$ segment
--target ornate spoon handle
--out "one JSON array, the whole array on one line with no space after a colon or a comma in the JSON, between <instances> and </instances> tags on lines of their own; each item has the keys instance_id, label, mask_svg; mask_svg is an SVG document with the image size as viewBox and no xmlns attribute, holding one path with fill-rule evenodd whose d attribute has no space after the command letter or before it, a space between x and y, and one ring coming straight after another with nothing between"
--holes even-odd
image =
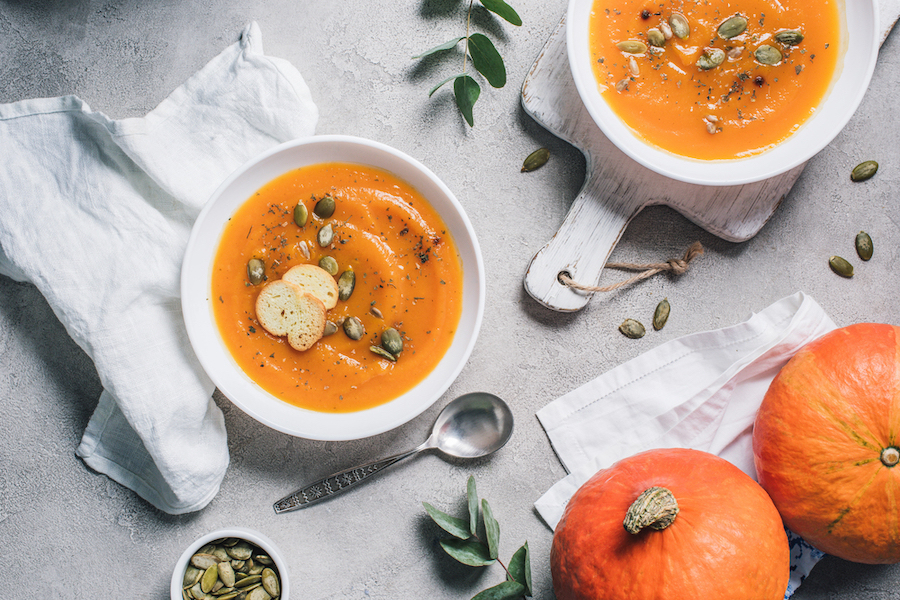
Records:
<instances>
[{"instance_id":1,"label":"ornate spoon handle","mask_svg":"<svg viewBox=\"0 0 900 600\"><path fill-rule=\"evenodd\" d=\"M426 443L415 449L347 470L336 473L297 490L276 502L273 506L275 513L284 513L304 508L334 495L358 484L388 467L400 461L430 447Z\"/></svg>"}]
</instances>

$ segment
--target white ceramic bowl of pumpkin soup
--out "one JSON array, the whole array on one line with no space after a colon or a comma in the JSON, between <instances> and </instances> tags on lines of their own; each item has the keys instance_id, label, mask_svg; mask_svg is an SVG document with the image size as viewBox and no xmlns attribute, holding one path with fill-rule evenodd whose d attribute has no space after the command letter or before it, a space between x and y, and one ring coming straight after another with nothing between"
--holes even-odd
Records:
<instances>
[{"instance_id":1,"label":"white ceramic bowl of pumpkin soup","mask_svg":"<svg viewBox=\"0 0 900 600\"><path fill-rule=\"evenodd\" d=\"M200 363L223 394L246 413L271 428L300 437L323 440L356 439L378 434L408 422L432 405L446 391L466 363L478 335L484 308L484 270L480 250L471 223L453 193L426 167L408 155L377 142L346 136L317 136L283 144L248 162L223 183L205 206L193 227L182 269L182 305L189 338ZM309 349L298 350L289 343L292 338L259 318L257 301L264 289L292 281L289 270L312 264L334 279L336 297L322 298L325 324Z\"/></svg>"},{"instance_id":2,"label":"white ceramic bowl of pumpkin soup","mask_svg":"<svg viewBox=\"0 0 900 600\"><path fill-rule=\"evenodd\" d=\"M775 3L764 0L725 0L709 3L668 0L649 4L637 0L570 0L567 16L567 52L576 89L593 119L605 135L629 157L653 171L673 179L701 185L739 185L773 177L804 163L831 142L850 119L868 87L878 52L877 6L873 0L783 0Z\"/></svg>"}]
</instances>

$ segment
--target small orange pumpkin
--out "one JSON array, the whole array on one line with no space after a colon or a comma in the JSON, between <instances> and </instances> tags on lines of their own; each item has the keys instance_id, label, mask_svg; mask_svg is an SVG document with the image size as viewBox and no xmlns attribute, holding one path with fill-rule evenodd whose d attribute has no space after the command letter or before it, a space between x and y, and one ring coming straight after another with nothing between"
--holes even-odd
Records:
<instances>
[{"instance_id":1,"label":"small orange pumpkin","mask_svg":"<svg viewBox=\"0 0 900 600\"><path fill-rule=\"evenodd\" d=\"M780 600L784 598L790 571L789 545L781 520L769 497L758 484L732 464L710 453L686 449L650 450L622 460L596 474L573 495L555 531L550 556L553 585L557 600L692 600L727 597L731 600Z\"/></svg>"},{"instance_id":2,"label":"small orange pumpkin","mask_svg":"<svg viewBox=\"0 0 900 600\"><path fill-rule=\"evenodd\" d=\"M818 549L847 560L875 564L900 562L900 457L900 328L891 325L866 323L848 326L831 332L804 346L782 369L770 385L756 418L753 434L754 458L760 484L768 491L788 527Z\"/></svg>"}]
</instances>

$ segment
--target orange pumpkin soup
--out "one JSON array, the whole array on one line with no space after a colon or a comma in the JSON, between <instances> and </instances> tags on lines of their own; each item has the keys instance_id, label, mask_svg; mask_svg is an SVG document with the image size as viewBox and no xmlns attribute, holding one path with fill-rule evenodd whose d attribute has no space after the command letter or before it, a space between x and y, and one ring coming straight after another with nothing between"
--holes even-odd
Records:
<instances>
[{"instance_id":1,"label":"orange pumpkin soup","mask_svg":"<svg viewBox=\"0 0 900 600\"><path fill-rule=\"evenodd\" d=\"M596 0L590 19L590 45L595 73L604 99L628 127L650 144L678 155L707 160L740 158L762 152L785 140L814 114L834 79L842 44L838 0L656 0Z\"/></svg>"},{"instance_id":2,"label":"orange pumpkin soup","mask_svg":"<svg viewBox=\"0 0 900 600\"><path fill-rule=\"evenodd\" d=\"M211 286L216 324L231 355L248 376L267 391L289 403L315 411L346 412L362 410L390 401L415 386L433 370L450 346L461 316L463 275L457 248L440 216L412 186L389 173L367 166L339 163L328 163L299 168L271 181L243 204L226 225L214 262ZM352 294L328 312L327 319L336 325L353 316L360 320L366 332L361 339L352 340L339 324L335 333L322 337L311 349L302 352L292 349L285 338L270 335L260 325L255 314L255 302L263 283L277 279L293 266L305 263L318 264L322 257L331 256L338 264L337 276L350 269L356 276ZM381 332L393 326L402 336L403 348L395 362L374 353L369 347L379 345ZM250 282L247 265L254 258L264 261L266 278L256 286ZM315 213L316 202L328 194L335 200L334 213L323 218ZM299 202L307 209L308 221L301 227L295 222L294 211ZM318 240L318 232L330 224L334 239L323 247Z\"/></svg>"}]
</instances>

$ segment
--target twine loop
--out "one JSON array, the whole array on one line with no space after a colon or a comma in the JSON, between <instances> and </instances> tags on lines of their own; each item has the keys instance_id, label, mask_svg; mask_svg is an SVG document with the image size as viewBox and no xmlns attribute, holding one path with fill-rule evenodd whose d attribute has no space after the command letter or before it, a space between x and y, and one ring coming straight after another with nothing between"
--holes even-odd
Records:
<instances>
[{"instance_id":1,"label":"twine loop","mask_svg":"<svg viewBox=\"0 0 900 600\"><path fill-rule=\"evenodd\" d=\"M558 277L561 283L575 289L587 292L609 292L655 275L662 272L669 272L676 275L681 275L687 271L691 262L697 257L703 254L704 250L700 242L696 241L687 249L681 258L672 258L663 263L638 264L634 263L607 263L606 267L615 269L641 271L628 279L606 286L592 286L581 284L573 280L567 272L561 272Z\"/></svg>"}]
</instances>

